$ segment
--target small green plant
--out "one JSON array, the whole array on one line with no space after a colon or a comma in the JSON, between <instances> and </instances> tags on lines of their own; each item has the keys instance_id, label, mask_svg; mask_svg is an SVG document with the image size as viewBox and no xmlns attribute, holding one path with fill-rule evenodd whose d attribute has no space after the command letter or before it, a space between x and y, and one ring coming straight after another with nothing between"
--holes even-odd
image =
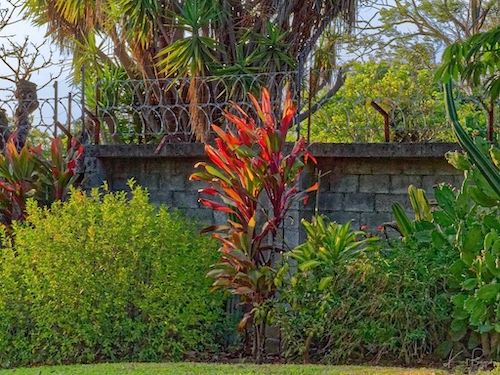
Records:
<instances>
[{"instance_id":1,"label":"small green plant","mask_svg":"<svg viewBox=\"0 0 500 375\"><path fill-rule=\"evenodd\" d=\"M317 184L305 190L299 189L299 178L308 158L314 160L305 147L305 142L303 138L297 141L289 153L285 152L285 140L295 112L290 95L288 93L284 106L281 123L277 125L272 110L268 90L262 89L262 106L254 97L250 95L261 122L261 127L238 106L234 105L241 117L226 113L226 118L234 124L235 131L225 131L215 125L211 126L218 136L216 140L217 148L208 145L204 146L211 163L198 163L195 167L203 167L204 171L192 174L191 179L206 181L211 186L200 190L201 194L218 198L218 201L204 198L199 199L206 206L230 215L226 225L208 227L205 232L215 232L214 237L221 242L219 263L213 264L208 276L215 278L213 289L224 289L240 297L247 310L238 328L243 329L249 320L253 323L254 331L253 354L257 361L261 359L265 337L265 325L276 288L274 282L276 274L275 266L280 254L286 249L284 245L279 243L279 230L284 224L286 216L293 204L307 199L307 193L316 189Z\"/></svg>"},{"instance_id":2,"label":"small green plant","mask_svg":"<svg viewBox=\"0 0 500 375\"><path fill-rule=\"evenodd\" d=\"M453 293L453 319L448 341L443 342L442 349L443 353L449 352L456 343L463 341L467 351L481 345L485 358L496 357L500 354L499 334L500 330L499 316L500 290L498 282L500 281L500 242L499 238L500 226L498 219L500 212L499 199L480 171L475 168L467 156L457 152L447 154L448 160L457 168L465 171L465 179L461 189L456 189L444 184L440 185L434 190L437 206L432 212L423 191L410 186L409 190L414 196L417 191L420 199L411 201L416 213L415 220L411 221L396 203L393 207L395 217L405 241L414 241L423 246L432 246L438 249L447 249L461 258L450 265L448 281L449 290ZM487 145L478 139L476 143L481 147ZM427 211L426 215L418 214L423 210Z\"/></svg>"},{"instance_id":3,"label":"small green plant","mask_svg":"<svg viewBox=\"0 0 500 375\"><path fill-rule=\"evenodd\" d=\"M10 366L59 363L86 363L100 361L156 361L181 359L187 352L204 353L218 350L218 342L225 333L225 303L221 293L209 293L210 283L205 276L208 266L216 261L215 242L198 234L198 225L178 214L169 212L166 207L157 208L148 202L147 192L139 187L133 187L130 200L125 191L99 193L96 188L90 195L80 191L72 191L68 201L54 203L51 208L41 207L33 200L28 201L26 222L13 222L12 233L14 240L4 236L0 257L0 366Z\"/></svg>"},{"instance_id":4,"label":"small green plant","mask_svg":"<svg viewBox=\"0 0 500 375\"><path fill-rule=\"evenodd\" d=\"M307 236L306 241L285 255L284 264L277 273L275 282L280 288L281 301L285 304L277 309L287 311L281 320L285 326L288 322L289 314L303 318L300 325L296 325L300 338L295 335L285 334L285 345L289 347L289 355L295 350L301 355L305 364L310 361L310 352L313 341L322 335L325 327L323 317L328 314L328 310L334 298L329 292L325 292L338 276L338 271L354 260L357 256L370 242L377 241L377 237L366 238L364 231L351 231L349 222L343 225L333 222L329 223L321 216L316 216L309 222L303 219L302 224ZM293 322L298 323L298 318Z\"/></svg>"},{"instance_id":5,"label":"small green plant","mask_svg":"<svg viewBox=\"0 0 500 375\"><path fill-rule=\"evenodd\" d=\"M315 218L311 223L304 222L308 236L307 241L287 255L288 262L277 273L282 277L279 292L283 303L276 306L276 321L281 330L286 350L285 355L292 359L300 356L303 361L315 360L333 363L360 360L401 360L408 364L417 362L427 355L432 353L445 338L450 325L451 304L447 286L448 269L455 258L452 252L419 243L411 238L404 242L396 240L385 243L374 237L367 237L363 231L351 231L349 224L325 223L324 219Z\"/></svg>"}]
</instances>

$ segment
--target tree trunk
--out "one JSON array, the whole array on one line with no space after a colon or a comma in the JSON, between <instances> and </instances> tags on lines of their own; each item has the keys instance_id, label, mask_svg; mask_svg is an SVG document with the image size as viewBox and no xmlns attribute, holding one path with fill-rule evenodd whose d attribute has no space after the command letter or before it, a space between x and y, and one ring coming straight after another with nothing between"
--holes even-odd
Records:
<instances>
[{"instance_id":1,"label":"tree trunk","mask_svg":"<svg viewBox=\"0 0 500 375\"><path fill-rule=\"evenodd\" d=\"M31 125L29 117L38 107L39 103L37 99L37 95L36 84L26 80L22 79L17 84L16 90L13 94L18 101L18 105L15 112L14 118L14 122L17 128L15 133L17 134L16 146L19 152L24 147Z\"/></svg>"}]
</instances>

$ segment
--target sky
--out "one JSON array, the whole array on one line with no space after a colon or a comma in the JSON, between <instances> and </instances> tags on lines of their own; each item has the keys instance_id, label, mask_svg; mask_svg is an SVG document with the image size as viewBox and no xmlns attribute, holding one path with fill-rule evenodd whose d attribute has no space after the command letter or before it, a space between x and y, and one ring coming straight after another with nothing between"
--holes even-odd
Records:
<instances>
[{"instance_id":1,"label":"sky","mask_svg":"<svg viewBox=\"0 0 500 375\"><path fill-rule=\"evenodd\" d=\"M0 33L0 44L2 44L7 48L10 41L17 43L23 43L25 38L28 37L30 42L37 46L43 44L46 40L45 33L45 29L32 26L30 22L25 20L19 20L22 18L19 14L14 17L18 21L11 25L6 26ZM34 73L30 80L36 84L40 88L45 85L50 81L51 74L57 75L61 69L61 65L57 65ZM68 72L64 71L58 79L59 85L59 96L66 96L70 89L66 82ZM12 88L13 84L9 81L0 79L0 99L5 100L11 93L2 90ZM53 82L49 82L48 86L39 91L39 97L54 97L54 91ZM64 62L65 58L59 52L56 48L52 47L54 62ZM9 75L12 73L6 65L6 64L0 61L0 76ZM49 56L51 48L47 41L40 49L44 56ZM0 9L10 7L9 3L0 0ZM31 45L29 51L33 53L34 49ZM10 63L17 65L14 60L10 60ZM38 59L41 64L42 59Z\"/></svg>"},{"instance_id":2,"label":"sky","mask_svg":"<svg viewBox=\"0 0 500 375\"><path fill-rule=\"evenodd\" d=\"M45 57L49 56L52 48L53 54L53 61L61 63L33 73L29 80L37 85L38 93L39 109L34 112L32 122L35 126L39 125L40 130L47 129L53 129L55 113L54 102L55 92L53 79L51 82L51 75L57 76L64 65L64 61L68 59L61 55L58 50L47 42L43 44L46 40L45 33L45 29L39 28L31 25L30 21L22 20L21 16L17 14L12 18L18 21L3 28L0 32L0 44L8 48L11 42L22 44L27 36L29 38L29 42L37 46L41 45L40 50L41 54ZM57 109L57 120L63 124L67 122L68 93L71 92L75 95L79 94L79 90L69 86L67 80L69 72L67 67L57 79L58 83L58 91L59 103ZM5 109L8 117L13 118L17 102L13 97L13 92L14 84L8 80L0 79L0 108ZM0 77L13 75L11 71L4 62L0 61ZM72 118L79 116L80 110L77 105L72 104ZM0 0L0 9L7 8L10 4L2 0ZM7 61L16 68L17 64L16 59ZM33 52L34 48L30 45L28 51ZM37 61L42 64L42 59L38 59ZM78 100L74 99L73 103Z\"/></svg>"}]
</instances>

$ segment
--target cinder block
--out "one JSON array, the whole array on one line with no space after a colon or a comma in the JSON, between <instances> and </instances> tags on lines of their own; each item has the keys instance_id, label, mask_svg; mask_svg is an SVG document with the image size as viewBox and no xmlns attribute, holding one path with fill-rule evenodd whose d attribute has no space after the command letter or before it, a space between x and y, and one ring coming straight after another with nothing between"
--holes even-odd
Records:
<instances>
[{"instance_id":1,"label":"cinder block","mask_svg":"<svg viewBox=\"0 0 500 375\"><path fill-rule=\"evenodd\" d=\"M392 213L392 204L397 202L397 203L401 204L404 209L407 210L411 209L411 205L407 194L375 194L375 208L374 212L382 213L387 212Z\"/></svg>"},{"instance_id":2,"label":"cinder block","mask_svg":"<svg viewBox=\"0 0 500 375\"><path fill-rule=\"evenodd\" d=\"M357 192L359 188L359 177L361 176L355 175L346 175L344 176L334 176L331 180L329 186L329 190L332 192L342 193L347 192Z\"/></svg>"},{"instance_id":3,"label":"cinder block","mask_svg":"<svg viewBox=\"0 0 500 375\"><path fill-rule=\"evenodd\" d=\"M200 207L202 205L198 202L199 196L199 195L190 191L186 192L187 191L173 191L173 203L175 207L182 208L191 208L191 209Z\"/></svg>"},{"instance_id":4,"label":"cinder block","mask_svg":"<svg viewBox=\"0 0 500 375\"><path fill-rule=\"evenodd\" d=\"M409 185L413 185L417 187L422 187L422 176L414 175L392 175L391 178L391 183L390 192L396 194L407 194Z\"/></svg>"},{"instance_id":5,"label":"cinder block","mask_svg":"<svg viewBox=\"0 0 500 375\"><path fill-rule=\"evenodd\" d=\"M319 202L318 207L320 211L327 210L341 210L342 208L342 203L344 198L342 193L338 193L326 192L322 191L324 192L319 192Z\"/></svg>"},{"instance_id":6,"label":"cinder block","mask_svg":"<svg viewBox=\"0 0 500 375\"><path fill-rule=\"evenodd\" d=\"M227 224L228 214L224 212L213 210L212 214L213 218L213 224L220 225L222 225ZM210 210L210 209L206 207L201 209L199 210Z\"/></svg>"},{"instance_id":7,"label":"cinder block","mask_svg":"<svg viewBox=\"0 0 500 375\"><path fill-rule=\"evenodd\" d=\"M422 177L422 183L421 188L425 190L428 196L433 196L434 194L434 188L438 186L439 184L443 182L448 183L449 181L449 176L429 175Z\"/></svg>"},{"instance_id":8,"label":"cinder block","mask_svg":"<svg viewBox=\"0 0 500 375\"><path fill-rule=\"evenodd\" d=\"M163 189L164 188L171 190L183 190L188 189L190 183L189 176L177 174L171 175L164 173L163 172L159 178L159 188ZM204 187L209 187L206 183ZM196 188L192 190L197 190Z\"/></svg>"},{"instance_id":9,"label":"cinder block","mask_svg":"<svg viewBox=\"0 0 500 375\"><path fill-rule=\"evenodd\" d=\"M169 207L175 207L175 203L173 199L173 193L171 190L165 189L159 189L155 191L150 191L150 200L152 203L159 204L163 203L164 204Z\"/></svg>"},{"instance_id":10,"label":"cinder block","mask_svg":"<svg viewBox=\"0 0 500 375\"><path fill-rule=\"evenodd\" d=\"M362 193L388 193L390 189L390 175L381 174L379 175L368 175L360 176L360 182L359 191Z\"/></svg>"},{"instance_id":11,"label":"cinder block","mask_svg":"<svg viewBox=\"0 0 500 375\"><path fill-rule=\"evenodd\" d=\"M462 174L456 174L458 175L454 175L452 179L452 185L458 188L462 188L461 187L464 181L464 175Z\"/></svg>"},{"instance_id":12,"label":"cinder block","mask_svg":"<svg viewBox=\"0 0 500 375\"><path fill-rule=\"evenodd\" d=\"M200 222L200 226L203 227L214 224L214 214L213 216L214 211L210 209L206 208L196 209L188 208L182 209L184 208L179 208L179 210L188 216L191 217Z\"/></svg>"},{"instance_id":13,"label":"cinder block","mask_svg":"<svg viewBox=\"0 0 500 375\"><path fill-rule=\"evenodd\" d=\"M421 176L426 175L430 175L434 174L436 168L435 164L437 160L406 159L404 163L403 174L410 175L419 175Z\"/></svg>"},{"instance_id":14,"label":"cinder block","mask_svg":"<svg viewBox=\"0 0 500 375\"><path fill-rule=\"evenodd\" d=\"M342 208L343 206L343 211L350 212L352 211L357 212L370 212L374 210L375 204L375 194L371 193L345 193Z\"/></svg>"},{"instance_id":15,"label":"cinder block","mask_svg":"<svg viewBox=\"0 0 500 375\"><path fill-rule=\"evenodd\" d=\"M388 158L374 158L370 160L372 164L372 174L376 175L379 174L399 174L403 173L405 166L404 162L400 159Z\"/></svg>"}]
</instances>

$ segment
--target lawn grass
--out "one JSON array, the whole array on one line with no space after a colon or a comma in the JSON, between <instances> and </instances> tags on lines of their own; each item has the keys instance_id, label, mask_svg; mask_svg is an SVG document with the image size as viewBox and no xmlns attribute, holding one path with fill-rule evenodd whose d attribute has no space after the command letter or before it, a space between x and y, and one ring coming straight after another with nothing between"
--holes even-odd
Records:
<instances>
[{"instance_id":1,"label":"lawn grass","mask_svg":"<svg viewBox=\"0 0 500 375\"><path fill-rule=\"evenodd\" d=\"M140 375L154 375L158 374L181 375L305 375L443 375L452 373L443 370L398 368L365 366L332 366L310 365L264 365L242 364L215 364L193 363L116 363L110 364L75 365L67 366L47 366L31 368L23 368L7 370L0 370L0 375L61 375L65 374L78 375L123 375L127 374Z\"/></svg>"}]
</instances>

